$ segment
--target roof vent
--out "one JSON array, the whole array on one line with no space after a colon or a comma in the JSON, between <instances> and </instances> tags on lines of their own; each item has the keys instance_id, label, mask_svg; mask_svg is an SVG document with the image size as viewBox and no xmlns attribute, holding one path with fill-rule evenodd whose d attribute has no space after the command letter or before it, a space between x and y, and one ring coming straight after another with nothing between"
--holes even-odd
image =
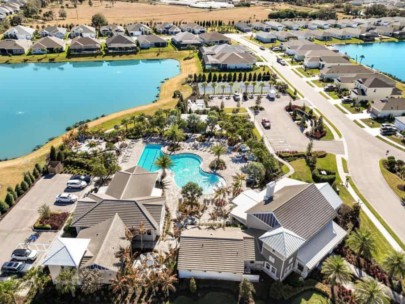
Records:
<instances>
[{"instance_id":1,"label":"roof vent","mask_svg":"<svg viewBox=\"0 0 405 304\"><path fill-rule=\"evenodd\" d=\"M265 201L269 201L272 200L273 196L274 196L274 192L276 183L275 181L270 181L266 186L266 193L264 199Z\"/></svg>"}]
</instances>

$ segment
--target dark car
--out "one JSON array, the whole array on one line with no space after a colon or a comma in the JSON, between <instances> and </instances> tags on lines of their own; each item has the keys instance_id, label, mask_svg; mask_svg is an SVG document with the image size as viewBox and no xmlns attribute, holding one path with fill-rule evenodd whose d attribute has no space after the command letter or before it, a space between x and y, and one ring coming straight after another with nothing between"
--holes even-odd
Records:
<instances>
[{"instance_id":1,"label":"dark car","mask_svg":"<svg viewBox=\"0 0 405 304\"><path fill-rule=\"evenodd\" d=\"M266 129L270 129L271 127L271 123L269 119L265 118L263 118L261 122L262 126Z\"/></svg>"},{"instance_id":2,"label":"dark car","mask_svg":"<svg viewBox=\"0 0 405 304\"><path fill-rule=\"evenodd\" d=\"M331 92L335 91L336 87L333 85L329 85L325 87L324 90L326 92Z\"/></svg>"},{"instance_id":3,"label":"dark car","mask_svg":"<svg viewBox=\"0 0 405 304\"><path fill-rule=\"evenodd\" d=\"M79 180L84 181L88 184L90 183L91 179L91 177L87 175L73 175L71 178L71 180Z\"/></svg>"},{"instance_id":4,"label":"dark car","mask_svg":"<svg viewBox=\"0 0 405 304\"><path fill-rule=\"evenodd\" d=\"M386 128L381 128L380 130L380 134L383 135L395 135L397 133L397 129L394 127L388 127Z\"/></svg>"},{"instance_id":5,"label":"dark car","mask_svg":"<svg viewBox=\"0 0 405 304\"><path fill-rule=\"evenodd\" d=\"M1 270L2 274L16 274L22 272L25 266L25 263L21 262L17 262L11 261L10 262L6 262L2 265Z\"/></svg>"}]
</instances>

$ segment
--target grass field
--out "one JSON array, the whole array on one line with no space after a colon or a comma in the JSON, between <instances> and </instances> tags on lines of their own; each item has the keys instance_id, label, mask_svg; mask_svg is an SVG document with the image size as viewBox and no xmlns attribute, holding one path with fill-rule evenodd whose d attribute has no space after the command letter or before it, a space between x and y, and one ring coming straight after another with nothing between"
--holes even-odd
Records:
<instances>
[{"instance_id":1,"label":"grass field","mask_svg":"<svg viewBox=\"0 0 405 304\"><path fill-rule=\"evenodd\" d=\"M326 83L319 80L312 80L312 83L319 87L323 87L327 84Z\"/></svg>"},{"instance_id":2,"label":"grass field","mask_svg":"<svg viewBox=\"0 0 405 304\"><path fill-rule=\"evenodd\" d=\"M302 67L300 67L296 69L298 72L302 74L306 77L313 77L319 75L319 69L308 69L306 70Z\"/></svg>"},{"instance_id":3,"label":"grass field","mask_svg":"<svg viewBox=\"0 0 405 304\"><path fill-rule=\"evenodd\" d=\"M348 164L347 160L344 158L342 158L342 164L344 173L347 173L345 174L349 173Z\"/></svg>"},{"instance_id":4,"label":"grass field","mask_svg":"<svg viewBox=\"0 0 405 304\"><path fill-rule=\"evenodd\" d=\"M366 128L357 120L352 121L361 128Z\"/></svg>"},{"instance_id":5,"label":"grass field","mask_svg":"<svg viewBox=\"0 0 405 304\"><path fill-rule=\"evenodd\" d=\"M315 40L314 43L318 44L332 46L330 45L339 44L355 44L364 43L364 41L359 39L355 38L344 40L337 39L335 38L330 39L332 40L326 41Z\"/></svg>"},{"instance_id":6,"label":"grass field","mask_svg":"<svg viewBox=\"0 0 405 304\"><path fill-rule=\"evenodd\" d=\"M399 198L401 198L405 197L405 191L403 191L399 190L397 186L405 184L405 181L403 180L395 174L390 172L384 167L383 162L385 160L380 160L379 166L382 174L387 183L393 191L397 194Z\"/></svg>"},{"instance_id":7,"label":"grass field","mask_svg":"<svg viewBox=\"0 0 405 304\"><path fill-rule=\"evenodd\" d=\"M375 120L371 118L368 118L364 119L360 119L361 121L371 128L379 128L381 127L381 123L380 123Z\"/></svg>"},{"instance_id":8,"label":"grass field","mask_svg":"<svg viewBox=\"0 0 405 304\"><path fill-rule=\"evenodd\" d=\"M152 113L159 109L166 108L173 108L178 101L172 98L174 90L180 90L185 97L191 94L191 87L184 82L188 75L200 72L200 66L196 57L185 60L190 54L188 51L173 51L163 53L158 58L162 59L166 58L177 59L180 63L181 73L177 76L168 80L162 84L158 101L155 103L111 114L89 123L89 127L94 128L107 130L112 128L116 125L119 125L122 119L141 112L148 114ZM4 198L8 186L14 187L17 183L21 182L24 172L31 171L37 162L43 164L47 153L52 145L56 146L61 144L62 140L62 136L58 137L36 151L25 156L8 161L0 162L0 200ZM112 59L156 59L156 53L152 52L135 55L116 57ZM89 56L85 58L89 61Z\"/></svg>"}]
</instances>

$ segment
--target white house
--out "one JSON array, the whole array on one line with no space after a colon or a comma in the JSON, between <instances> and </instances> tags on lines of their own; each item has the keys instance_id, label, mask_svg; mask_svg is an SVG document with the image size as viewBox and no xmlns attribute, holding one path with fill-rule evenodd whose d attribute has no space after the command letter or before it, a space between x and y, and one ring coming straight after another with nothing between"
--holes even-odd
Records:
<instances>
[{"instance_id":1,"label":"white house","mask_svg":"<svg viewBox=\"0 0 405 304\"><path fill-rule=\"evenodd\" d=\"M388 99L379 100L375 100L373 104L371 106L371 114L375 117L381 117L394 116L392 117L404 116L405 110L405 99L403 98L386 98Z\"/></svg>"},{"instance_id":2,"label":"white house","mask_svg":"<svg viewBox=\"0 0 405 304\"><path fill-rule=\"evenodd\" d=\"M70 34L71 38L80 37L92 38L96 38L96 29L93 27L85 25L80 25L73 28L72 29Z\"/></svg>"},{"instance_id":3,"label":"white house","mask_svg":"<svg viewBox=\"0 0 405 304\"><path fill-rule=\"evenodd\" d=\"M379 77L370 77L366 78L360 78L355 81L354 89L351 92L351 97L359 101L364 100L372 101L373 100L380 100L385 99L391 96L393 92L395 85L391 82L387 82Z\"/></svg>"},{"instance_id":4,"label":"white house","mask_svg":"<svg viewBox=\"0 0 405 304\"><path fill-rule=\"evenodd\" d=\"M32 40L33 36L35 32L35 29L32 28L19 25L14 27L13 27L8 30L4 33L4 37L7 38L11 39L24 40Z\"/></svg>"},{"instance_id":5,"label":"white house","mask_svg":"<svg viewBox=\"0 0 405 304\"><path fill-rule=\"evenodd\" d=\"M264 43L272 43L276 42L277 38L273 33L269 32L260 31L255 34L255 38L259 41L263 42Z\"/></svg>"},{"instance_id":6,"label":"white house","mask_svg":"<svg viewBox=\"0 0 405 304\"><path fill-rule=\"evenodd\" d=\"M149 35L153 33L153 30L148 26L144 24L138 23L134 23L136 24L130 24L126 26L126 29L130 37L137 37L143 35Z\"/></svg>"},{"instance_id":7,"label":"white house","mask_svg":"<svg viewBox=\"0 0 405 304\"><path fill-rule=\"evenodd\" d=\"M283 31L285 29L285 25L284 25L281 23L273 21L264 22L266 23L266 24L270 26L271 29L278 31Z\"/></svg>"},{"instance_id":8,"label":"white house","mask_svg":"<svg viewBox=\"0 0 405 304\"><path fill-rule=\"evenodd\" d=\"M394 123L395 127L400 131L404 131L405 129L405 116L398 116L400 117L396 117Z\"/></svg>"},{"instance_id":9,"label":"white house","mask_svg":"<svg viewBox=\"0 0 405 304\"><path fill-rule=\"evenodd\" d=\"M42 30L41 31L40 33L41 37L45 37L49 36L54 37L61 39L65 39L64 38L67 32L66 28L54 26L48 26Z\"/></svg>"}]
</instances>

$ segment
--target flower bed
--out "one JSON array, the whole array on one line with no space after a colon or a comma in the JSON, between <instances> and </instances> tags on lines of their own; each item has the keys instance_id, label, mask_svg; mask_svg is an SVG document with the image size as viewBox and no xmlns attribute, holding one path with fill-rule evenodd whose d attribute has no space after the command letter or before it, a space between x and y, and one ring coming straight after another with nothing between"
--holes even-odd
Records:
<instances>
[{"instance_id":1,"label":"flower bed","mask_svg":"<svg viewBox=\"0 0 405 304\"><path fill-rule=\"evenodd\" d=\"M331 184L335 181L336 177L336 173L325 169L319 168L317 168L312 171L312 177L315 182L325 183L326 182L330 184ZM327 174L323 174L324 171Z\"/></svg>"},{"instance_id":2,"label":"flower bed","mask_svg":"<svg viewBox=\"0 0 405 304\"><path fill-rule=\"evenodd\" d=\"M327 132L325 129L324 131L320 132L321 131L306 132L305 135L310 138L312 138L318 140L325 136L326 136Z\"/></svg>"},{"instance_id":3,"label":"flower bed","mask_svg":"<svg viewBox=\"0 0 405 304\"><path fill-rule=\"evenodd\" d=\"M45 218L43 217L39 218L35 224L34 225L34 229L41 230L60 230L69 216L69 212L64 212L62 213L51 213L49 217Z\"/></svg>"},{"instance_id":4,"label":"flower bed","mask_svg":"<svg viewBox=\"0 0 405 304\"><path fill-rule=\"evenodd\" d=\"M305 152L291 151L285 151L281 152L277 152L277 155L281 158L289 162L299 159L305 158L306 154ZM315 154L317 158L322 158L326 157L327 153L328 152L322 151L316 151L312 153Z\"/></svg>"},{"instance_id":5,"label":"flower bed","mask_svg":"<svg viewBox=\"0 0 405 304\"><path fill-rule=\"evenodd\" d=\"M335 290L336 294L336 303L347 304L355 304L356 302L351 290L346 289L346 288L341 285L338 285Z\"/></svg>"}]
</instances>

